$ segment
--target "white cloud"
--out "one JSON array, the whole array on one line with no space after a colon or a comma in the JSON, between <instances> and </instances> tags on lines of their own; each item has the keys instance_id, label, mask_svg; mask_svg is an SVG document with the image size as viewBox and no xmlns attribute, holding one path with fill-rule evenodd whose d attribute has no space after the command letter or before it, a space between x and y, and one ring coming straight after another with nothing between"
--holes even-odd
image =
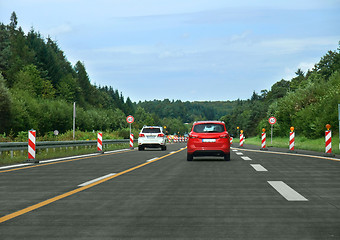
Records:
<instances>
[{"instance_id":1,"label":"white cloud","mask_svg":"<svg viewBox=\"0 0 340 240\"><path fill-rule=\"evenodd\" d=\"M63 24L58 26L48 29L50 30L45 31L50 35L55 36L67 33L72 32L73 29L70 24Z\"/></svg>"},{"instance_id":2,"label":"white cloud","mask_svg":"<svg viewBox=\"0 0 340 240\"><path fill-rule=\"evenodd\" d=\"M333 48L334 44L339 41L340 37L340 36L332 36L330 37L321 37L299 38L280 38L268 40L261 41L259 44L260 47L273 50L277 52L278 53L285 53L289 54L301 51L310 48L314 49L317 47L323 47L323 48L328 46Z\"/></svg>"}]
</instances>

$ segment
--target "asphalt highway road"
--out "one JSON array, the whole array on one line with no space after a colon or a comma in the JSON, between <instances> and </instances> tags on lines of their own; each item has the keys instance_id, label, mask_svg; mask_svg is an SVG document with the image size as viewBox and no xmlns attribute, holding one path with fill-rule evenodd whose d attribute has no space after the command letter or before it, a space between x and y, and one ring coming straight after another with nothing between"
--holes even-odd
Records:
<instances>
[{"instance_id":1,"label":"asphalt highway road","mask_svg":"<svg viewBox=\"0 0 340 240\"><path fill-rule=\"evenodd\" d=\"M338 159L289 154L282 152L261 151L257 148L233 148L230 163L218 157L206 157L196 158L191 162L186 161L185 143L168 144L167 152L154 149L144 151L128 150L59 161L0 169L0 239L170 239L319 239L340 239L340 163Z\"/></svg>"}]
</instances>

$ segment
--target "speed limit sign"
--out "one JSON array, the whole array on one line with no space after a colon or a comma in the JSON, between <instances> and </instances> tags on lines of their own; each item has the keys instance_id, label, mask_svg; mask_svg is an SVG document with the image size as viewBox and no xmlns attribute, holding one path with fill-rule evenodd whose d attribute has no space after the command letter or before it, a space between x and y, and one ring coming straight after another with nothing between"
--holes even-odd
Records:
<instances>
[{"instance_id":1,"label":"speed limit sign","mask_svg":"<svg viewBox=\"0 0 340 240\"><path fill-rule=\"evenodd\" d=\"M274 125L276 122L277 121L275 117L270 117L268 120L271 125Z\"/></svg>"},{"instance_id":2,"label":"speed limit sign","mask_svg":"<svg viewBox=\"0 0 340 240\"><path fill-rule=\"evenodd\" d=\"M131 123L130 124L134 122L134 117L130 115L129 116L128 115L126 119L127 123Z\"/></svg>"}]
</instances>

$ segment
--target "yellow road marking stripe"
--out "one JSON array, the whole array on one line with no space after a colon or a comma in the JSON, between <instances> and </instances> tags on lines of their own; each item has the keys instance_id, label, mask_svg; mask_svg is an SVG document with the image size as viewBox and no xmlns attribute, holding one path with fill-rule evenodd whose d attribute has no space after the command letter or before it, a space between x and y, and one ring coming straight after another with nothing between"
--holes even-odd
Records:
<instances>
[{"instance_id":1,"label":"yellow road marking stripe","mask_svg":"<svg viewBox=\"0 0 340 240\"><path fill-rule=\"evenodd\" d=\"M159 160L184 150L185 149L181 149L179 150L168 154L151 161L144 163L126 170L98 181L93 183L73 190L57 196L44 201L31 206L18 211L7 215L0 218L0 223L2 223L9 220L19 216L37 209L67 197L85 190L95 186L112 179L132 171Z\"/></svg>"},{"instance_id":2,"label":"yellow road marking stripe","mask_svg":"<svg viewBox=\"0 0 340 240\"><path fill-rule=\"evenodd\" d=\"M77 158L68 160L64 160L47 163L43 163L43 164L28 166L19 168L15 168L7 170L0 171L0 173L10 172L15 171L32 168L45 166L55 164L69 162L81 160L90 158L95 157L106 156L115 154L120 153L128 152L132 150L125 150L127 151L122 151L111 153L105 154L101 154L90 156Z\"/></svg>"}]
</instances>

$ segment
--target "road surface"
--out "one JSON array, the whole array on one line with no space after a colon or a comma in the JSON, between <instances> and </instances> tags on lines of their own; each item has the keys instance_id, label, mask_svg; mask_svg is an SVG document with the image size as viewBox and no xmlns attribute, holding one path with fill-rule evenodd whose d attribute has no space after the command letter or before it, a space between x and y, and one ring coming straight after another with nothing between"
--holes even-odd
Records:
<instances>
[{"instance_id":1,"label":"road surface","mask_svg":"<svg viewBox=\"0 0 340 240\"><path fill-rule=\"evenodd\" d=\"M340 239L340 164L339 159L316 157L282 152L261 151L255 147L233 148L230 163L218 157L206 157L196 158L191 162L186 161L185 143L168 144L167 151L152 149L144 151L128 150L29 165L0 169L0 239L170 239L336 239Z\"/></svg>"}]
</instances>

